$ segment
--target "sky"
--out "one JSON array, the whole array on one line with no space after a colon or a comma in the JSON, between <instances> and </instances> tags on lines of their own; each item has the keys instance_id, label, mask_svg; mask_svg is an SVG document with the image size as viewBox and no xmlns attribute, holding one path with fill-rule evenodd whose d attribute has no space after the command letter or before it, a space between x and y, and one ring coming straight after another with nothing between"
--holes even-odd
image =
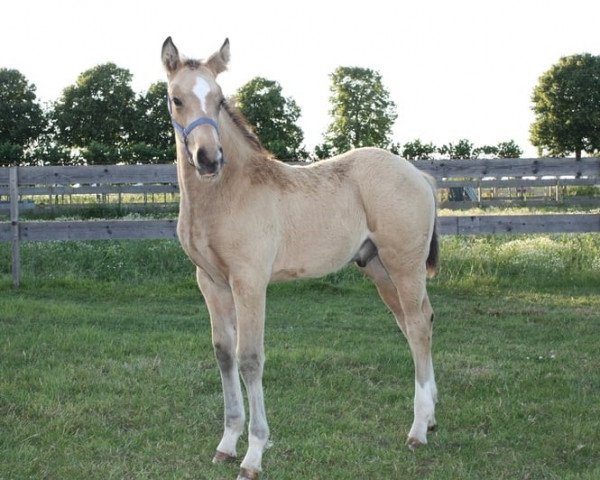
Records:
<instances>
[{"instance_id":1,"label":"sky","mask_svg":"<svg viewBox=\"0 0 600 480\"><path fill-rule=\"evenodd\" d=\"M37 89L38 98L44 103L58 99L64 88L75 83L80 73L101 63L112 62L134 74L132 86L136 92L146 91L152 83L166 79L159 56L164 38L171 35L180 52L191 58L206 58L230 38L232 58L228 69L218 80L225 94L230 95L256 75L280 82L285 97L292 97L303 111L299 123L310 151L320 141L331 120L329 115L330 75L338 66L359 66L377 70L397 107L398 117L394 127L393 141L403 143L417 139L439 145L467 138L478 146L514 139L528 156L536 156L536 149L529 144L529 127L534 118L531 108L531 93L540 76L563 56L586 52L600 56L600 35L598 31L600 0L361 0L287 0L179 0L173 1L139 0L32 0L5 2L0 11L0 67L18 69Z\"/></svg>"}]
</instances>

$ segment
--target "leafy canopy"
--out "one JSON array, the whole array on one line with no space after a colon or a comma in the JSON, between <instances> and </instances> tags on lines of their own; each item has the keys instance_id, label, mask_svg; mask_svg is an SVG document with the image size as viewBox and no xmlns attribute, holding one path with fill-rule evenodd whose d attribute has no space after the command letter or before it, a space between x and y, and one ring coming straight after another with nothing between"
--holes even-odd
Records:
<instances>
[{"instance_id":1,"label":"leafy canopy","mask_svg":"<svg viewBox=\"0 0 600 480\"><path fill-rule=\"evenodd\" d=\"M331 154L341 153L352 148L371 146L386 148L390 147L392 127L397 117L396 106L383 84L381 75L377 72L368 68L352 67L338 67L331 75L330 98L331 108L330 113L333 119L325 135L325 143L319 150L324 154Z\"/></svg>"},{"instance_id":2,"label":"leafy canopy","mask_svg":"<svg viewBox=\"0 0 600 480\"><path fill-rule=\"evenodd\" d=\"M439 158L460 159L483 158L520 158L524 151L518 146L514 140L500 142L496 145L485 145L478 147L474 147L474 144L467 139L462 138L456 144L450 143L437 147L432 142L424 143L419 139L401 145L395 144L393 150L404 158L411 160L427 160Z\"/></svg>"},{"instance_id":3,"label":"leafy canopy","mask_svg":"<svg viewBox=\"0 0 600 480\"><path fill-rule=\"evenodd\" d=\"M60 98L54 106L53 117L59 141L64 145L77 148L84 148L94 143L114 147L120 147L126 144L132 135L135 121L135 94L130 85L132 74L126 69L120 68L112 63L105 63L94 67L80 74L75 84L65 88Z\"/></svg>"},{"instance_id":4,"label":"leafy canopy","mask_svg":"<svg viewBox=\"0 0 600 480\"><path fill-rule=\"evenodd\" d=\"M46 128L46 120L42 109L37 100L35 85L29 83L23 74L13 69L0 68L0 165L7 164L20 160L23 156L23 152L40 134Z\"/></svg>"},{"instance_id":5,"label":"leafy canopy","mask_svg":"<svg viewBox=\"0 0 600 480\"><path fill-rule=\"evenodd\" d=\"M583 151L592 154L600 150L600 57L585 53L562 58L540 77L532 95L533 109L536 118L530 129L530 140L540 151L541 156L546 149L550 155L564 156L574 151L578 159Z\"/></svg>"},{"instance_id":6,"label":"leafy canopy","mask_svg":"<svg viewBox=\"0 0 600 480\"><path fill-rule=\"evenodd\" d=\"M301 114L300 106L290 97L283 97L282 88L278 82L259 77L255 77L240 88L236 95L236 102L239 109L253 127L262 144L280 160L297 160L307 155L301 145L303 141L303 133L297 122Z\"/></svg>"},{"instance_id":7,"label":"leafy canopy","mask_svg":"<svg viewBox=\"0 0 600 480\"><path fill-rule=\"evenodd\" d=\"M136 114L129 152L131 162L152 163L162 163L173 162L176 155L173 129L166 105L167 91L167 82L160 81L152 84L146 92L138 97L135 104Z\"/></svg>"}]
</instances>

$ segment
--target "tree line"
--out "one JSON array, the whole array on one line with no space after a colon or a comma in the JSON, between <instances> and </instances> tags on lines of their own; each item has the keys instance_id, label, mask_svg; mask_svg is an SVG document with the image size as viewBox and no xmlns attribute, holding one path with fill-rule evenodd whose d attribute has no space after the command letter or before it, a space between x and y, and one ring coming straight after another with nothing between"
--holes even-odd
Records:
<instances>
[{"instance_id":1,"label":"tree line","mask_svg":"<svg viewBox=\"0 0 600 480\"><path fill-rule=\"evenodd\" d=\"M143 93L135 93L131 87L132 73L112 63L105 63L81 73L74 84L65 88L57 100L42 108L36 96L36 88L17 70L0 68L0 165L19 164L44 164L171 163L175 157L173 132L166 106L167 86L165 82L155 82ZM304 135L297 123L302 111L293 98L284 96L281 84L258 76L242 86L231 99L245 116L266 148L281 160L322 159L355 147L374 146L390 149L408 159L500 157L515 158L523 154L513 139L493 145L476 146L467 139L438 146L417 139L403 144L394 143L391 137L393 125L397 117L397 109L379 73L368 68L339 67L330 76L330 124L323 136L323 141L309 153L303 145ZM581 54L562 58L539 78L531 96L535 120L530 129L530 139L541 155L564 156L574 153L579 159L583 152L595 155L600 149L600 56Z\"/></svg>"},{"instance_id":2,"label":"tree line","mask_svg":"<svg viewBox=\"0 0 600 480\"><path fill-rule=\"evenodd\" d=\"M111 63L99 65L80 74L75 84L66 87L59 98L44 108L38 102L35 94L36 88L19 71L12 69L0 69L0 164L41 164L45 165L127 163L161 163L172 162L175 157L173 135L165 103L167 89L165 81L154 83L143 94L136 94L131 87L132 73Z\"/></svg>"}]
</instances>

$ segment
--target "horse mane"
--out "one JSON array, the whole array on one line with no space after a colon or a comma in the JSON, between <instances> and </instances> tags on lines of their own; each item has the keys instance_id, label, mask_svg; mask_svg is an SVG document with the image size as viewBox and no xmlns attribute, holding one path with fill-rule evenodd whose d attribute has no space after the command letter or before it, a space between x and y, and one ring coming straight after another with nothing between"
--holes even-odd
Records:
<instances>
[{"instance_id":1,"label":"horse mane","mask_svg":"<svg viewBox=\"0 0 600 480\"><path fill-rule=\"evenodd\" d=\"M255 133L252 127L240 111L235 107L231 105L225 100L223 100L222 105L223 109L227 114L235 126L239 131L243 137L255 152L269 158L272 157L271 153L266 150Z\"/></svg>"},{"instance_id":2,"label":"horse mane","mask_svg":"<svg viewBox=\"0 0 600 480\"><path fill-rule=\"evenodd\" d=\"M222 109L226 113L241 137L241 141L245 143L254 153L252 160L246 163L248 177L251 183L255 185L260 184L270 184L275 185L283 190L289 190L298 187L296 178L288 174L287 169L282 168L282 163L276 160L272 154L268 150L264 148L251 126L238 108L229 104L224 98L222 104Z\"/></svg>"}]
</instances>

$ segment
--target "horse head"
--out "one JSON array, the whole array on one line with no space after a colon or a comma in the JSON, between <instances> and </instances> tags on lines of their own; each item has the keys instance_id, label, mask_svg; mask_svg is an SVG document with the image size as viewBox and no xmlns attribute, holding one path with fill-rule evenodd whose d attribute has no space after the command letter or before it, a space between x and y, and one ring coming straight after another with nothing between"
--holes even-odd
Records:
<instances>
[{"instance_id":1,"label":"horse head","mask_svg":"<svg viewBox=\"0 0 600 480\"><path fill-rule=\"evenodd\" d=\"M193 60L182 58L172 40L169 36L162 45L162 61L168 77L168 105L177 140L178 152L185 157L190 164L194 166L201 177L216 177L223 167L224 160L219 131L219 114L224 103L222 91L216 81L216 77L225 70L230 58L229 42L227 38L221 48L205 61Z\"/></svg>"}]
</instances>

